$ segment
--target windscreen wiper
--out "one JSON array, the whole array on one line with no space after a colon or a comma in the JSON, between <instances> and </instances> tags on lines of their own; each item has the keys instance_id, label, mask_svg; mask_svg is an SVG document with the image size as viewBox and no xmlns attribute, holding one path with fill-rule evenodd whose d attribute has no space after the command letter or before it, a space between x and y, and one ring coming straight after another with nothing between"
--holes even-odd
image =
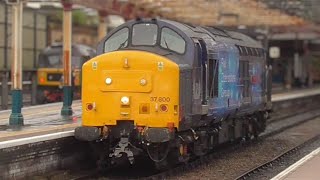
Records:
<instances>
[{"instance_id":1,"label":"windscreen wiper","mask_svg":"<svg viewBox=\"0 0 320 180\"><path fill-rule=\"evenodd\" d=\"M168 46L167 42L165 38L163 38L167 49L170 49Z\"/></svg>"},{"instance_id":2,"label":"windscreen wiper","mask_svg":"<svg viewBox=\"0 0 320 180\"><path fill-rule=\"evenodd\" d=\"M119 47L116 49L118 50L124 47L125 45L128 41L128 39L127 39L122 43L121 43Z\"/></svg>"},{"instance_id":3,"label":"windscreen wiper","mask_svg":"<svg viewBox=\"0 0 320 180\"><path fill-rule=\"evenodd\" d=\"M167 49L171 49L168 47L168 44L165 38L163 38L164 41ZM162 56L173 55L173 53L171 52L167 53L162 55Z\"/></svg>"}]
</instances>

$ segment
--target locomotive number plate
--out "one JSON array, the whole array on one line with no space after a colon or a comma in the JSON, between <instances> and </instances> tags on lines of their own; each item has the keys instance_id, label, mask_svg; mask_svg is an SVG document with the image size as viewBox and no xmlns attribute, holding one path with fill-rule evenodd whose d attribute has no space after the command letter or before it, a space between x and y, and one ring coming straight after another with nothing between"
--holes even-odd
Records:
<instances>
[{"instance_id":1,"label":"locomotive number plate","mask_svg":"<svg viewBox=\"0 0 320 180\"><path fill-rule=\"evenodd\" d=\"M153 102L170 102L170 97L150 97L150 101Z\"/></svg>"}]
</instances>

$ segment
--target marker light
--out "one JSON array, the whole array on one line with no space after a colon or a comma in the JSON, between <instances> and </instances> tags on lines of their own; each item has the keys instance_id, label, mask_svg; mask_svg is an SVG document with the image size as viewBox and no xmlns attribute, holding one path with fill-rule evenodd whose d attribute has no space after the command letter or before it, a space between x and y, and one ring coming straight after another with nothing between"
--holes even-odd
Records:
<instances>
[{"instance_id":1,"label":"marker light","mask_svg":"<svg viewBox=\"0 0 320 180\"><path fill-rule=\"evenodd\" d=\"M160 110L163 112L167 112L168 110L168 106L165 104L161 104L160 106Z\"/></svg>"},{"instance_id":2,"label":"marker light","mask_svg":"<svg viewBox=\"0 0 320 180\"><path fill-rule=\"evenodd\" d=\"M108 79L107 77L105 81L107 85L110 85L112 83L112 79L108 77Z\"/></svg>"},{"instance_id":3,"label":"marker light","mask_svg":"<svg viewBox=\"0 0 320 180\"><path fill-rule=\"evenodd\" d=\"M92 103L87 103L86 106L86 110L89 111L96 110L96 103L94 102Z\"/></svg>"},{"instance_id":4,"label":"marker light","mask_svg":"<svg viewBox=\"0 0 320 180\"><path fill-rule=\"evenodd\" d=\"M92 103L87 103L86 105L86 109L89 111L93 110L94 107Z\"/></svg>"},{"instance_id":5,"label":"marker light","mask_svg":"<svg viewBox=\"0 0 320 180\"><path fill-rule=\"evenodd\" d=\"M140 85L144 86L145 85L147 84L147 80L145 79L141 79L140 81Z\"/></svg>"},{"instance_id":6,"label":"marker light","mask_svg":"<svg viewBox=\"0 0 320 180\"><path fill-rule=\"evenodd\" d=\"M41 77L40 79L40 83L44 83L45 82L45 78Z\"/></svg>"},{"instance_id":7,"label":"marker light","mask_svg":"<svg viewBox=\"0 0 320 180\"><path fill-rule=\"evenodd\" d=\"M121 99L121 103L124 105L129 105L130 101L129 102L129 97L123 96Z\"/></svg>"}]
</instances>

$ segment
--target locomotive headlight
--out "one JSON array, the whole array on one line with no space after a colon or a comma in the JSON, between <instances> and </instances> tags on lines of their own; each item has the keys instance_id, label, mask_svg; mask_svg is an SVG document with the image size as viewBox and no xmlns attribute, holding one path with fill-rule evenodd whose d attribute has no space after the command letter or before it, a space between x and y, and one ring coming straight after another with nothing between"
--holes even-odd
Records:
<instances>
[{"instance_id":1,"label":"locomotive headlight","mask_svg":"<svg viewBox=\"0 0 320 180\"><path fill-rule=\"evenodd\" d=\"M110 85L112 83L112 79L108 77L108 79L107 77L105 81L107 85Z\"/></svg>"},{"instance_id":2,"label":"locomotive headlight","mask_svg":"<svg viewBox=\"0 0 320 180\"><path fill-rule=\"evenodd\" d=\"M124 95L121 99L121 103L124 105L129 105L130 103L129 97L125 96Z\"/></svg>"},{"instance_id":3,"label":"locomotive headlight","mask_svg":"<svg viewBox=\"0 0 320 180\"><path fill-rule=\"evenodd\" d=\"M140 85L143 86L147 84L147 80L145 79L141 79L140 81Z\"/></svg>"}]
</instances>

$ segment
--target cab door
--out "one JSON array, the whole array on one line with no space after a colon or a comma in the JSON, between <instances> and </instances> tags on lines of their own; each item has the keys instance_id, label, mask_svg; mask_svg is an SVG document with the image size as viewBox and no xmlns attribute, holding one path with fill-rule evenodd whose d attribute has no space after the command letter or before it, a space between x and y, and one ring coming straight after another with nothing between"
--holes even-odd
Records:
<instances>
[{"instance_id":1,"label":"cab door","mask_svg":"<svg viewBox=\"0 0 320 180\"><path fill-rule=\"evenodd\" d=\"M193 74L197 74L194 77L194 82L193 86L197 88L199 88L199 100L198 98L197 100L195 96L193 100L198 102L197 105L199 105L193 109L198 113L196 114L207 114L208 112L208 55L206 45L203 39L199 38L196 39L193 39L195 44L195 55L194 68L196 72Z\"/></svg>"}]
</instances>

